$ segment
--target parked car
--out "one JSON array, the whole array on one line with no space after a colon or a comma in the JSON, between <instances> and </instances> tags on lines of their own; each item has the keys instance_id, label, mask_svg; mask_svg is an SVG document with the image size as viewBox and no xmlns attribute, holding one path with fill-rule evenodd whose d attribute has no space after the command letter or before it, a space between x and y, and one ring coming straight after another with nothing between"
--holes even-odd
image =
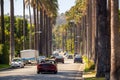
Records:
<instances>
[{"instance_id":1,"label":"parked car","mask_svg":"<svg viewBox=\"0 0 120 80\"><path fill-rule=\"evenodd\" d=\"M55 61L56 60L44 60L46 61L41 61L41 62L37 64L37 74L47 72L51 72L55 74L57 74L58 70L57 69L57 65Z\"/></svg>"},{"instance_id":2,"label":"parked car","mask_svg":"<svg viewBox=\"0 0 120 80\"><path fill-rule=\"evenodd\" d=\"M82 62L82 57L80 55L76 55L74 59L74 63L82 63L83 61Z\"/></svg>"},{"instance_id":3,"label":"parked car","mask_svg":"<svg viewBox=\"0 0 120 80\"><path fill-rule=\"evenodd\" d=\"M68 54L67 59L73 59L73 55L69 55Z\"/></svg>"},{"instance_id":4,"label":"parked car","mask_svg":"<svg viewBox=\"0 0 120 80\"><path fill-rule=\"evenodd\" d=\"M57 63L62 62L60 63L64 63L64 57L62 56L56 56L55 60Z\"/></svg>"},{"instance_id":5,"label":"parked car","mask_svg":"<svg viewBox=\"0 0 120 80\"><path fill-rule=\"evenodd\" d=\"M20 58L16 58L12 60L11 65L12 68L17 67L24 68L24 61Z\"/></svg>"}]
</instances>

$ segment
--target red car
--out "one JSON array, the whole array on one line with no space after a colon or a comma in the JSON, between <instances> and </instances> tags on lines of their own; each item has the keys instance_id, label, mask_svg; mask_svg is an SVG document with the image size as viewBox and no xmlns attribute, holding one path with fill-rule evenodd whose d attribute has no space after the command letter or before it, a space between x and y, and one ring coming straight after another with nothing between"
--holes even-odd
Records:
<instances>
[{"instance_id":1,"label":"red car","mask_svg":"<svg viewBox=\"0 0 120 80\"><path fill-rule=\"evenodd\" d=\"M37 74L45 72L54 72L52 73L57 74L58 70L57 69L57 65L55 61L53 60L44 60L46 61L42 61L42 62L37 64Z\"/></svg>"}]
</instances>

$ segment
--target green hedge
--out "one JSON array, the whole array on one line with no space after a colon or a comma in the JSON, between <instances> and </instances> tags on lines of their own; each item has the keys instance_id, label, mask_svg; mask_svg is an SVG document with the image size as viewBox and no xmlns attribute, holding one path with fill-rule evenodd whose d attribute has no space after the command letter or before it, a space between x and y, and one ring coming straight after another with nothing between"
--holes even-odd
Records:
<instances>
[{"instance_id":1,"label":"green hedge","mask_svg":"<svg viewBox=\"0 0 120 80\"><path fill-rule=\"evenodd\" d=\"M0 64L0 69L7 68L9 68L11 66L7 64Z\"/></svg>"},{"instance_id":2,"label":"green hedge","mask_svg":"<svg viewBox=\"0 0 120 80\"><path fill-rule=\"evenodd\" d=\"M9 64L9 52L8 54L9 50L8 47L5 45L0 44L0 64Z\"/></svg>"}]
</instances>

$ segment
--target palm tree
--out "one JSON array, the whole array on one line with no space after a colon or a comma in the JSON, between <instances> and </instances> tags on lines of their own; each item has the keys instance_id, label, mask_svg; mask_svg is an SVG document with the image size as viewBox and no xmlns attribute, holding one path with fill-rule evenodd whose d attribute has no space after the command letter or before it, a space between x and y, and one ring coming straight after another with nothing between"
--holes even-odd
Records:
<instances>
[{"instance_id":1,"label":"palm tree","mask_svg":"<svg viewBox=\"0 0 120 80\"><path fill-rule=\"evenodd\" d=\"M57 11L58 5L57 0L48 1L42 0L41 1L39 0L40 1L35 0L31 0L29 5L31 5L34 9L34 19L35 23L34 21L35 25L33 26L36 26L36 20L35 22L36 18L35 20L36 16L35 15L35 10L38 6L39 7L40 13L42 17L41 16L42 20L40 19L42 34L41 36L40 34L41 39L39 40L43 42L41 43L40 41L40 45L41 44L43 48L41 49L44 49L39 52L43 51L41 52L43 53L47 53L45 52L47 48L47 44L45 44L49 42L47 41L49 41L47 37L48 35L49 34L44 32L48 32L47 28L45 28L49 25L45 24L49 22L46 20L50 20L51 19L52 22L49 23L53 23L55 20L56 15L57 17ZM27 4L29 0L26 0ZM50 17L52 18L48 19L46 18ZM35 33L36 31L36 27L35 28ZM42 43L45 43L43 46ZM51 33L52 35L52 32ZM36 38L35 39L36 41Z\"/></svg>"},{"instance_id":2,"label":"palm tree","mask_svg":"<svg viewBox=\"0 0 120 80\"><path fill-rule=\"evenodd\" d=\"M110 55L108 47L107 47L110 43L109 42L109 38L107 34L108 34L107 31L108 33L107 18L107 0L97 0L97 17L98 15L97 22L97 30L98 36L97 34L98 38L97 46L98 44L97 48L98 46L97 55L98 55L97 58L98 56L97 61L97 72L96 76L99 77L104 77L106 72L105 69L106 71L106 67L107 63L106 65L106 60L108 60L107 54L108 55Z\"/></svg>"},{"instance_id":3,"label":"palm tree","mask_svg":"<svg viewBox=\"0 0 120 80\"><path fill-rule=\"evenodd\" d=\"M23 44L23 51L25 48L25 0L23 0L23 37L24 35Z\"/></svg>"},{"instance_id":4,"label":"palm tree","mask_svg":"<svg viewBox=\"0 0 120 80\"><path fill-rule=\"evenodd\" d=\"M30 23L30 27L29 40L29 48L32 49L32 29L31 31L32 27L32 22L31 13L30 0L28 0L29 7L29 11Z\"/></svg>"},{"instance_id":5,"label":"palm tree","mask_svg":"<svg viewBox=\"0 0 120 80\"><path fill-rule=\"evenodd\" d=\"M1 25L2 37L2 44L6 43L5 42L5 32L4 28L5 30L4 25L4 0L2 0L0 1L1 7Z\"/></svg>"},{"instance_id":6,"label":"palm tree","mask_svg":"<svg viewBox=\"0 0 120 80\"><path fill-rule=\"evenodd\" d=\"M120 46L119 48L120 44L119 31L119 23L118 8L118 2L119 4L118 0L111 0L111 67L110 80L120 80L120 53L119 55L120 51Z\"/></svg>"},{"instance_id":7,"label":"palm tree","mask_svg":"<svg viewBox=\"0 0 120 80\"><path fill-rule=\"evenodd\" d=\"M42 42L43 40L43 35L42 37L43 34L44 33L40 34L40 38L39 45L40 46L39 49L40 49L39 53L42 55L43 55L42 51L43 53L43 47L40 47L45 44ZM43 12L41 8L40 9L40 31L43 31Z\"/></svg>"},{"instance_id":8,"label":"palm tree","mask_svg":"<svg viewBox=\"0 0 120 80\"><path fill-rule=\"evenodd\" d=\"M14 42L14 0L10 0L10 62L14 57L14 53L15 49Z\"/></svg>"},{"instance_id":9,"label":"palm tree","mask_svg":"<svg viewBox=\"0 0 120 80\"><path fill-rule=\"evenodd\" d=\"M49 47L47 46L50 46L50 49L52 49L51 45L50 44L50 40L48 39L52 39L52 35L52 31L51 32L52 28L52 25L51 26L50 24L52 24L54 23L57 16L58 4L57 0L48 1L42 0L41 1L45 7L46 11L44 11L44 16L45 22L44 26L45 24L46 26L45 29L46 29L45 32L45 40L46 46L45 44L46 48L45 46L46 51L50 51L52 51L48 49ZM48 38L48 34L49 36L50 34L51 38ZM49 25L47 25L46 24L47 23L50 23ZM51 29L50 30L49 30L47 29L49 28ZM48 53L50 52L46 52ZM47 15L46 16L46 14L47 14ZM49 34L49 32L50 32L50 33ZM44 35L44 34L43 33L43 35ZM51 55L51 52L50 53ZM47 55L48 55L49 54L47 54Z\"/></svg>"}]
</instances>

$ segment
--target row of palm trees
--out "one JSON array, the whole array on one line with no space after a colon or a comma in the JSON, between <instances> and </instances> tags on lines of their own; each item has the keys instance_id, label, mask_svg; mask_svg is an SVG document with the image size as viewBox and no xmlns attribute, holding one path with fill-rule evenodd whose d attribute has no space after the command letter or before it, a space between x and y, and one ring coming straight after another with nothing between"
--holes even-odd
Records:
<instances>
[{"instance_id":1,"label":"row of palm trees","mask_svg":"<svg viewBox=\"0 0 120 80\"><path fill-rule=\"evenodd\" d=\"M118 0L76 0L76 5L71 8L67 13L66 11L66 19L69 21L73 19L77 25L77 30L78 36L79 34L82 39L83 40L79 43L83 44L80 46L81 54L85 55L90 59L91 59L95 62L96 66L96 77L106 77L106 80L119 80L120 72L119 73L120 60L119 53L120 49L119 41L120 43L119 34L119 28L118 9Z\"/></svg>"},{"instance_id":2,"label":"row of palm trees","mask_svg":"<svg viewBox=\"0 0 120 80\"><path fill-rule=\"evenodd\" d=\"M44 55L49 56L52 52L52 42L51 44L52 38L52 28L54 23L55 25L55 20L57 16L58 6L58 1L56 0L49 1L45 0L23 0L23 16L24 20L23 25L24 26L23 29L24 40L23 41L23 49L26 49L25 42L26 39L25 34L25 5L29 7L30 23L30 25L31 29L32 29L33 25L34 27L34 40L32 40L32 33L33 33L30 29L30 35L29 46L30 44L29 48L32 49L34 49L39 50L39 54L42 55ZM15 52L14 31L15 24L14 19L14 0L10 0L10 60L12 60L15 56L14 52ZM4 22L4 0L0 0L1 12L1 24L2 38L1 43L4 44L5 44L5 36L4 38L5 32L4 27L5 29ZM32 24L31 9L33 9L34 21ZM33 44L35 45L32 45Z\"/></svg>"}]
</instances>

